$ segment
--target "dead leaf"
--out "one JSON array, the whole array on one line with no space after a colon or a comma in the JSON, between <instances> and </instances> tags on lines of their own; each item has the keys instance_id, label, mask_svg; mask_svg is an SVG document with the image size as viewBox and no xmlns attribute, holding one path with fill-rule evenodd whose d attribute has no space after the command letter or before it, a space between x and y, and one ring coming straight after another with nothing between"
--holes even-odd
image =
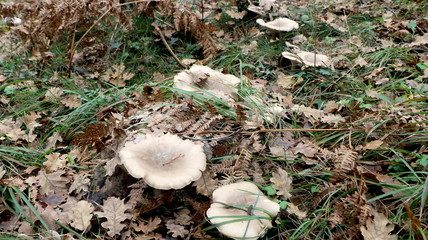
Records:
<instances>
[{"instance_id":1,"label":"dead leaf","mask_svg":"<svg viewBox=\"0 0 428 240\"><path fill-rule=\"evenodd\" d=\"M177 218L174 221L175 224L184 225L188 225L194 222L190 220L193 218L190 215L190 210L186 209L182 209L175 213L174 212L174 216Z\"/></svg>"},{"instance_id":2,"label":"dead leaf","mask_svg":"<svg viewBox=\"0 0 428 240\"><path fill-rule=\"evenodd\" d=\"M290 214L294 214L300 219L302 219L306 217L307 216L307 212L305 211L298 210L300 209L295 205L293 203L289 203L288 206L288 207L286 211Z\"/></svg>"},{"instance_id":3,"label":"dead leaf","mask_svg":"<svg viewBox=\"0 0 428 240\"><path fill-rule=\"evenodd\" d=\"M382 146L384 142L380 140L374 140L376 141L372 141L365 144L362 148L362 150L372 150L377 149Z\"/></svg>"},{"instance_id":4,"label":"dead leaf","mask_svg":"<svg viewBox=\"0 0 428 240\"><path fill-rule=\"evenodd\" d=\"M6 170L4 170L3 165L0 165L0 181L2 179L6 172Z\"/></svg>"},{"instance_id":5,"label":"dead leaf","mask_svg":"<svg viewBox=\"0 0 428 240\"><path fill-rule=\"evenodd\" d=\"M47 196L52 194L61 195L68 195L68 189L67 185L70 181L69 177L61 176L66 172L62 170L59 170L53 173L46 173L45 170L40 170L37 177L38 182L40 186L40 188L39 193L43 196L41 197Z\"/></svg>"},{"instance_id":6,"label":"dead leaf","mask_svg":"<svg viewBox=\"0 0 428 240\"><path fill-rule=\"evenodd\" d=\"M134 230L140 232L142 232L146 234L153 232L155 230L160 227L159 225L162 221L157 215L154 219L150 218L149 219L147 224L145 224L142 222L137 226L133 226Z\"/></svg>"},{"instance_id":7,"label":"dead leaf","mask_svg":"<svg viewBox=\"0 0 428 240\"><path fill-rule=\"evenodd\" d=\"M76 95L70 95L65 98L61 100L61 104L62 103L67 107L72 108L76 108L82 105L82 103L79 98L78 99Z\"/></svg>"},{"instance_id":8,"label":"dead leaf","mask_svg":"<svg viewBox=\"0 0 428 240\"><path fill-rule=\"evenodd\" d=\"M165 224L168 229L168 233L172 233L173 238L174 237L178 237L179 236L184 238L189 232L189 231L185 229L185 227L180 225L174 224L174 220L168 220L166 224Z\"/></svg>"},{"instance_id":9,"label":"dead leaf","mask_svg":"<svg viewBox=\"0 0 428 240\"><path fill-rule=\"evenodd\" d=\"M194 186L195 186L198 194L201 194L208 197L212 195L212 193L216 188L218 184L218 180L214 178L215 176L215 174L213 173L208 169L202 173L202 177L200 178L191 185Z\"/></svg>"},{"instance_id":10,"label":"dead leaf","mask_svg":"<svg viewBox=\"0 0 428 240\"><path fill-rule=\"evenodd\" d=\"M121 200L115 197L110 197L104 201L102 208L102 212L98 211L94 213L103 218L107 218L107 221L102 223L101 226L106 229L108 229L108 236L113 237L118 234L119 234L126 225L121 223L123 221L130 218L131 215L124 212L130 208L125 204L123 199Z\"/></svg>"},{"instance_id":11,"label":"dead leaf","mask_svg":"<svg viewBox=\"0 0 428 240\"><path fill-rule=\"evenodd\" d=\"M90 175L86 172L81 172L83 173L75 174L73 176L73 181L70 187L68 192L71 193L74 191L77 193L86 192L84 193L88 192L91 180L88 175Z\"/></svg>"},{"instance_id":12,"label":"dead leaf","mask_svg":"<svg viewBox=\"0 0 428 240\"><path fill-rule=\"evenodd\" d=\"M272 174L272 178L269 180L273 183L272 187L277 190L277 195L282 195L286 199L290 198L291 197L291 193L290 192L292 189L291 182L292 184L292 178L289 177L287 172L281 168L280 167L277 171Z\"/></svg>"},{"instance_id":13,"label":"dead leaf","mask_svg":"<svg viewBox=\"0 0 428 240\"><path fill-rule=\"evenodd\" d=\"M375 212L372 214L374 215L374 219L368 219L366 223L366 227L362 226L360 228L362 236L363 234L364 240L394 240L398 239L398 236L394 234L390 235L391 231L393 231L394 227L388 220L385 216L384 214Z\"/></svg>"},{"instance_id":14,"label":"dead leaf","mask_svg":"<svg viewBox=\"0 0 428 240\"><path fill-rule=\"evenodd\" d=\"M315 148L314 148L312 144L309 144L300 142L300 143L296 144L298 145L290 150L292 150L294 154L301 153L307 157L311 158L315 156L315 154L319 151Z\"/></svg>"},{"instance_id":15,"label":"dead leaf","mask_svg":"<svg viewBox=\"0 0 428 240\"><path fill-rule=\"evenodd\" d=\"M76 204L74 208L71 209L70 217L71 223L70 225L76 229L83 231L85 231L90 225L90 221L92 218L94 209L93 205L89 202L84 200L81 200Z\"/></svg>"},{"instance_id":16,"label":"dead leaf","mask_svg":"<svg viewBox=\"0 0 428 240\"><path fill-rule=\"evenodd\" d=\"M67 165L67 155L63 154L62 156L60 153L52 153L50 154L45 156L47 160L48 161L43 162L43 164L46 168L46 172L49 173L51 173L63 168Z\"/></svg>"},{"instance_id":17,"label":"dead leaf","mask_svg":"<svg viewBox=\"0 0 428 240\"><path fill-rule=\"evenodd\" d=\"M60 96L62 95L63 91L61 88L57 87L52 87L48 89L45 95L45 97L49 100L59 100Z\"/></svg>"}]
</instances>

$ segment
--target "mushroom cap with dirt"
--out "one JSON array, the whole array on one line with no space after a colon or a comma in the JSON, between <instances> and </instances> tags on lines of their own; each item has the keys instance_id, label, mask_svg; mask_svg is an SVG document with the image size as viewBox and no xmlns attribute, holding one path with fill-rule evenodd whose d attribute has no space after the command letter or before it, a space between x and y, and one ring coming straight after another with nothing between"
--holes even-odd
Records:
<instances>
[{"instance_id":1,"label":"mushroom cap with dirt","mask_svg":"<svg viewBox=\"0 0 428 240\"><path fill-rule=\"evenodd\" d=\"M224 235L233 239L249 239L253 240L257 239L265 233L267 229L272 227L271 221L278 213L280 209L279 204L276 203L268 199L259 189L255 184L248 182L240 182L222 186L213 192L213 202L207 212L207 216L210 222L216 225L217 229Z\"/></svg>"},{"instance_id":2,"label":"mushroom cap with dirt","mask_svg":"<svg viewBox=\"0 0 428 240\"><path fill-rule=\"evenodd\" d=\"M178 136L167 133L159 136L147 135L146 138L137 143L127 143L123 149L119 153L120 160L131 176L138 178L143 178L148 185L154 188L163 190L174 189L180 189L194 181L198 180L206 167L206 157L201 144L197 144L189 140L183 140Z\"/></svg>"},{"instance_id":3,"label":"mushroom cap with dirt","mask_svg":"<svg viewBox=\"0 0 428 240\"><path fill-rule=\"evenodd\" d=\"M284 31L288 32L293 30L299 28L299 24L297 22L287 18L278 18L272 21L266 22L262 19L257 19L256 22L260 25L271 30L276 31Z\"/></svg>"},{"instance_id":4,"label":"mushroom cap with dirt","mask_svg":"<svg viewBox=\"0 0 428 240\"><path fill-rule=\"evenodd\" d=\"M289 52L282 52L282 56L294 62L302 63L303 64L307 66L320 67L327 67L329 66L331 61L329 57L325 55L311 52L302 51L296 54Z\"/></svg>"}]
</instances>

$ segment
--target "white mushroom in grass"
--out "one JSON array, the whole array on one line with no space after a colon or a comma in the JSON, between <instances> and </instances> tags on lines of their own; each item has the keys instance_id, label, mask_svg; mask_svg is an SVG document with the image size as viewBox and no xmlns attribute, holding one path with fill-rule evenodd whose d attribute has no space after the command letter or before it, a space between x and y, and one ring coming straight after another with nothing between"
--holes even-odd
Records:
<instances>
[{"instance_id":1,"label":"white mushroom in grass","mask_svg":"<svg viewBox=\"0 0 428 240\"><path fill-rule=\"evenodd\" d=\"M255 184L247 182L240 182L232 184L225 185L217 189L213 192L213 202L207 212L207 216L210 222L215 225L222 234L233 239L248 239L255 240L262 236L272 225L271 221L278 213L280 209L280 205L268 199L258 188Z\"/></svg>"},{"instance_id":2,"label":"white mushroom in grass","mask_svg":"<svg viewBox=\"0 0 428 240\"><path fill-rule=\"evenodd\" d=\"M206 158L202 145L193 142L189 140L183 140L179 137L168 133L160 136L147 135L145 139L135 144L129 143L118 153L122 163L130 174L136 178L143 178L148 185L154 188L163 190L174 189L180 189L194 181L199 179L206 167Z\"/></svg>"},{"instance_id":3,"label":"white mushroom in grass","mask_svg":"<svg viewBox=\"0 0 428 240\"><path fill-rule=\"evenodd\" d=\"M330 64L330 59L328 56L321 54L311 52L301 51L300 53L294 54L290 52L282 52L282 56L294 62L297 62L308 66L319 67L328 67Z\"/></svg>"},{"instance_id":4,"label":"white mushroom in grass","mask_svg":"<svg viewBox=\"0 0 428 240\"><path fill-rule=\"evenodd\" d=\"M271 30L276 31L284 31L288 32L293 30L299 28L299 24L297 22L287 18L278 18L274 20L269 22L266 22L262 19L257 19L256 22L260 25Z\"/></svg>"}]
</instances>

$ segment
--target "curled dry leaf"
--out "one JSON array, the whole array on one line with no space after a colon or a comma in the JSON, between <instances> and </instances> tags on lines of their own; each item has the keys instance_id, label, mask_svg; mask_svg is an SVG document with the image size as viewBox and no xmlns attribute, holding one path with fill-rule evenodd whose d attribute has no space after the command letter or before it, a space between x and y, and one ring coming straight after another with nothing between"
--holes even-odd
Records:
<instances>
[{"instance_id":1,"label":"curled dry leaf","mask_svg":"<svg viewBox=\"0 0 428 240\"><path fill-rule=\"evenodd\" d=\"M88 175L88 173L84 172L83 173L75 174L74 173L73 180L68 192L70 193L74 191L77 193L84 192L88 192L89 188L90 182L91 181Z\"/></svg>"},{"instance_id":2,"label":"curled dry leaf","mask_svg":"<svg viewBox=\"0 0 428 240\"><path fill-rule=\"evenodd\" d=\"M288 173L284 170L280 168L279 168L277 172L272 173L272 178L269 180L273 183L272 187L279 191L277 191L277 195L282 195L286 199L287 199L292 196L291 195L290 191L292 190L292 185L291 187L292 180L293 179L288 176Z\"/></svg>"},{"instance_id":3,"label":"curled dry leaf","mask_svg":"<svg viewBox=\"0 0 428 240\"><path fill-rule=\"evenodd\" d=\"M108 229L108 235L113 238L115 235L120 234L121 230L127 225L120 223L123 221L130 218L132 216L124 212L130 208L125 204L124 205L124 200L121 200L115 197L110 197L106 200L105 200L102 208L102 212L98 211L94 213L103 218L107 218L107 221L102 223L101 226L106 229Z\"/></svg>"},{"instance_id":4,"label":"curled dry leaf","mask_svg":"<svg viewBox=\"0 0 428 240\"><path fill-rule=\"evenodd\" d=\"M82 103L79 98L76 97L76 95L71 95L61 100L61 104L62 103L67 107L72 108L76 108L82 105Z\"/></svg>"},{"instance_id":5,"label":"curled dry leaf","mask_svg":"<svg viewBox=\"0 0 428 240\"><path fill-rule=\"evenodd\" d=\"M70 225L76 229L83 231L84 231L88 228L90 224L90 220L92 219L94 208L92 204L88 201L82 200L83 201L79 201L71 211L69 217L71 221Z\"/></svg>"},{"instance_id":6,"label":"curled dry leaf","mask_svg":"<svg viewBox=\"0 0 428 240\"><path fill-rule=\"evenodd\" d=\"M388 220L384 214L375 212L372 214L374 215L374 219L368 219L366 225L366 227L362 226L361 227L360 229L362 234L364 238L364 240L395 240L399 237L398 236L394 234L390 234L392 230L393 232L394 227Z\"/></svg>"}]
</instances>

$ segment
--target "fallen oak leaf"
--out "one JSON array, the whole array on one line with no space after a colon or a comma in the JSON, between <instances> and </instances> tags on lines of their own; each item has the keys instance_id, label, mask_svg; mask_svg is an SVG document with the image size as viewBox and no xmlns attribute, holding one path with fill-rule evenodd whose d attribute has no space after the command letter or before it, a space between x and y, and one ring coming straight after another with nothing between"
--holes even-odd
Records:
<instances>
[{"instance_id":1,"label":"fallen oak leaf","mask_svg":"<svg viewBox=\"0 0 428 240\"><path fill-rule=\"evenodd\" d=\"M149 219L147 224L145 224L142 222L137 226L134 225L133 227L135 231L139 232L143 232L145 234L151 233L152 232L161 226L158 225L163 221L157 216L153 219L151 218Z\"/></svg>"},{"instance_id":2,"label":"fallen oak leaf","mask_svg":"<svg viewBox=\"0 0 428 240\"><path fill-rule=\"evenodd\" d=\"M189 231L185 229L185 227L180 225L174 224L174 221L176 220L168 220L166 224L166 226L168 229L168 233L172 233L173 238L174 237L178 237L179 236L184 238L189 232Z\"/></svg>"},{"instance_id":3,"label":"fallen oak leaf","mask_svg":"<svg viewBox=\"0 0 428 240\"><path fill-rule=\"evenodd\" d=\"M71 221L70 225L76 229L83 231L85 231L90 225L90 220L92 219L94 208L90 202L83 200L77 203L69 215Z\"/></svg>"},{"instance_id":4,"label":"fallen oak leaf","mask_svg":"<svg viewBox=\"0 0 428 240\"><path fill-rule=\"evenodd\" d=\"M103 212L99 211L95 212L99 217L103 218L107 218L107 221L100 224L102 227L108 230L107 234L111 237L113 237L121 232L121 231L126 225L120 223L123 221L130 218L132 215L125 213L126 210L131 208L125 204L124 201L119 199L115 197L110 197L104 201L102 208Z\"/></svg>"},{"instance_id":5,"label":"fallen oak leaf","mask_svg":"<svg viewBox=\"0 0 428 240\"><path fill-rule=\"evenodd\" d=\"M384 214L375 212L372 214L374 215L374 219L368 219L366 225L367 226L361 226L360 228L362 236L363 234L364 240L380 240L378 239L387 240L395 240L399 237L393 233L391 236L390 232L394 229L394 226L390 224L390 223Z\"/></svg>"}]
</instances>

